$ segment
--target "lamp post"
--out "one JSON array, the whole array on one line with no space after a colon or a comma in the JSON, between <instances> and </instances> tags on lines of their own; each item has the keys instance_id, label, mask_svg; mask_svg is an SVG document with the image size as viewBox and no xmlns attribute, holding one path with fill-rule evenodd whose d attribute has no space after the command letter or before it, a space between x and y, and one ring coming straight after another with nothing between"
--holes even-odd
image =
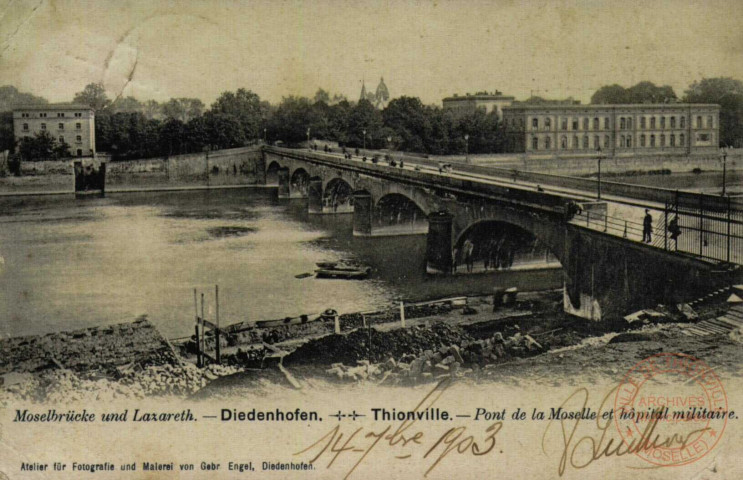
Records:
<instances>
[{"instance_id":1,"label":"lamp post","mask_svg":"<svg viewBox=\"0 0 743 480\"><path fill-rule=\"evenodd\" d=\"M366 129L362 130L363 136L363 148L365 151L366 147L366 139L365 141L366 135Z\"/></svg>"},{"instance_id":2,"label":"lamp post","mask_svg":"<svg viewBox=\"0 0 743 480\"><path fill-rule=\"evenodd\" d=\"M264 145L267 141L267 130L268 129L264 128Z\"/></svg>"},{"instance_id":3,"label":"lamp post","mask_svg":"<svg viewBox=\"0 0 743 480\"><path fill-rule=\"evenodd\" d=\"M468 163L468 145L469 135L467 134L464 135L465 143L465 151L466 149L465 163Z\"/></svg>"},{"instance_id":4,"label":"lamp post","mask_svg":"<svg viewBox=\"0 0 743 480\"><path fill-rule=\"evenodd\" d=\"M308 127L306 132L307 136L308 149L311 150L310 139L310 128Z\"/></svg>"},{"instance_id":5,"label":"lamp post","mask_svg":"<svg viewBox=\"0 0 743 480\"><path fill-rule=\"evenodd\" d=\"M727 150L727 146L721 148L721 152L723 160L723 170L722 187L722 191L721 195L724 196L726 195L726 166Z\"/></svg>"},{"instance_id":6,"label":"lamp post","mask_svg":"<svg viewBox=\"0 0 743 480\"><path fill-rule=\"evenodd\" d=\"M390 146L391 146L392 138L393 137L389 136L387 138L387 148L390 149L391 149Z\"/></svg>"},{"instance_id":7,"label":"lamp post","mask_svg":"<svg viewBox=\"0 0 743 480\"><path fill-rule=\"evenodd\" d=\"M601 200L601 161L603 157L603 154L600 145L597 148L598 175L597 186L597 200Z\"/></svg>"}]
</instances>

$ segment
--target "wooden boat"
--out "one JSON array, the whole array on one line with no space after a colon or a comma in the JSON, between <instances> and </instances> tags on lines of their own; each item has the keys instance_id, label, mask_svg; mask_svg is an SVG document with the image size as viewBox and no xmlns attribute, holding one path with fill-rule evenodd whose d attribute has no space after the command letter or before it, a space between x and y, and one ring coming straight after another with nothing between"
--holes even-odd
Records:
<instances>
[{"instance_id":1,"label":"wooden boat","mask_svg":"<svg viewBox=\"0 0 743 480\"><path fill-rule=\"evenodd\" d=\"M335 266L328 268L321 268L316 270L316 278L356 279L362 279L367 278L371 271L371 267L365 266L352 266L340 264L336 264Z\"/></svg>"}]
</instances>

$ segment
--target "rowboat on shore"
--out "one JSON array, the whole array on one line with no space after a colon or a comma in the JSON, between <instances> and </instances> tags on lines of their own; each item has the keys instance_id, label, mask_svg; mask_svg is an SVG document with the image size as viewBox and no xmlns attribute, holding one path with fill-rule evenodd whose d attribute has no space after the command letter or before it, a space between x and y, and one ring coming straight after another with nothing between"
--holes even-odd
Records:
<instances>
[{"instance_id":1,"label":"rowboat on shore","mask_svg":"<svg viewBox=\"0 0 743 480\"><path fill-rule=\"evenodd\" d=\"M315 270L316 274L316 278L354 279L364 279L368 277L371 271L371 267L367 266L352 266L338 263L331 266L328 266Z\"/></svg>"}]
</instances>

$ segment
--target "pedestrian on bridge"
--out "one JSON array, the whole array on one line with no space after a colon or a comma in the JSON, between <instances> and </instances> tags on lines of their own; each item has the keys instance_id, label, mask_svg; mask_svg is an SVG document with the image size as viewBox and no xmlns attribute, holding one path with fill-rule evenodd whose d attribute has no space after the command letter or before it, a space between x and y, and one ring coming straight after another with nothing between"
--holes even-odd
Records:
<instances>
[{"instance_id":1,"label":"pedestrian on bridge","mask_svg":"<svg viewBox=\"0 0 743 480\"><path fill-rule=\"evenodd\" d=\"M645 216L643 222L643 243L651 243L652 223L652 217L649 213L649 209L645 209Z\"/></svg>"}]
</instances>

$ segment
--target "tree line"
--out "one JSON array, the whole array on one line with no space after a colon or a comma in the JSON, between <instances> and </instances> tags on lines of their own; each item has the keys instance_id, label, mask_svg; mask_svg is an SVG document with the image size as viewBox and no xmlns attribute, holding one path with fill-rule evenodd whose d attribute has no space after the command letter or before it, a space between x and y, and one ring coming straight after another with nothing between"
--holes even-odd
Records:
<instances>
[{"instance_id":1,"label":"tree line","mask_svg":"<svg viewBox=\"0 0 743 480\"><path fill-rule=\"evenodd\" d=\"M437 106L424 105L418 97L403 96L393 99L380 110L365 98L355 102L320 89L313 97L287 96L274 106L246 88L223 92L208 108L197 98L173 98L165 102L142 101L130 96L110 99L102 85L93 82L75 95L73 102L88 105L95 110L96 150L111 153L116 160L165 156L244 146L264 141L271 143L280 141L289 146L298 145L310 138L335 142L350 148L392 149L427 154L500 153L507 150L508 143L504 127L495 114L478 110L463 116ZM629 88L614 84L599 88L591 98L591 104L668 103L679 102L720 104L720 145L743 147L743 82L730 78L706 78L691 85L682 98L678 98L670 86L657 86L650 82L641 82ZM0 134L0 149L12 150L16 145L12 130L12 116L9 112L15 104L47 104L45 99L21 92L11 86L0 87L0 113ZM40 135L23 141L20 147L23 158L57 158L70 153L51 136ZM535 97L523 103L542 103L551 101Z\"/></svg>"}]
</instances>

